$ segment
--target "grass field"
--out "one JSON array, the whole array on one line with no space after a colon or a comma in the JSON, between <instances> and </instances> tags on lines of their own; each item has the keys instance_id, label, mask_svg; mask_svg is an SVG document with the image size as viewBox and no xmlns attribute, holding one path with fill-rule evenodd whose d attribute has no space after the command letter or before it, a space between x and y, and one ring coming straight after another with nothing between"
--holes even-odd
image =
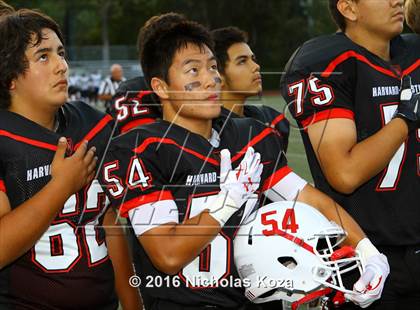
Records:
<instances>
[{"instance_id":1,"label":"grass field","mask_svg":"<svg viewBox=\"0 0 420 310\"><path fill-rule=\"evenodd\" d=\"M293 118L287 110L286 116L291 124L290 129L289 144L287 154L289 165L297 174L304 178L308 181L314 183L310 173L305 152L300 133ZM279 111L285 111L285 103L283 99L280 95L265 95L260 99L256 98L252 98L247 104L261 104L270 106L275 109Z\"/></svg>"}]
</instances>

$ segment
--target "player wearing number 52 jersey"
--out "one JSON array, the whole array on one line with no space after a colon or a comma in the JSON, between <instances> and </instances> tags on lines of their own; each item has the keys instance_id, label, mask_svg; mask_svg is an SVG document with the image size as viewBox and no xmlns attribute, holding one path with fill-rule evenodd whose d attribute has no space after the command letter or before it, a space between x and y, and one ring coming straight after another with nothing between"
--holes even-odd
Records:
<instances>
[{"instance_id":1,"label":"player wearing number 52 jersey","mask_svg":"<svg viewBox=\"0 0 420 310\"><path fill-rule=\"evenodd\" d=\"M370 1L366 0L354 1L330 0L330 7L337 23L343 31L313 39L305 43L294 53L286 67L286 73L281 82L282 93L289 105L289 109L299 125L314 180L317 187L338 201L357 221L376 245L390 256L391 278L384 290L383 303L378 303L378 309L401 307L401 300L420 306L420 296L415 284L411 284L412 273L419 272L405 266L420 266L420 256L415 252L420 244L420 157L419 114L416 107L417 96L410 93L420 91L420 70L419 49L413 47L412 37L399 37L403 27L403 0ZM410 91L409 78L405 78L404 91L400 101L401 77L410 75L413 81ZM400 283L405 289L397 289Z\"/></svg>"},{"instance_id":2,"label":"player wearing number 52 jersey","mask_svg":"<svg viewBox=\"0 0 420 310\"><path fill-rule=\"evenodd\" d=\"M111 113L117 124L117 133L123 133L128 131L135 127L153 122L157 119L161 117L161 113L160 104L151 90L148 90L143 77L139 76L121 83L112 99Z\"/></svg>"},{"instance_id":3,"label":"player wearing number 52 jersey","mask_svg":"<svg viewBox=\"0 0 420 310\"><path fill-rule=\"evenodd\" d=\"M358 248L365 260L370 275L362 277L375 287L373 294L355 293L370 301L380 297L384 281L388 274L386 258L376 250L350 216L331 199L309 185L287 167L280 136L275 130L255 120L248 118L218 118L221 112L221 104L217 101L221 87L221 82L212 48L213 44L208 30L195 22L183 21L172 25L158 28L143 44L141 59L146 79L162 103L163 119L134 129L113 139L103 167L103 181L113 205L120 208L120 214L128 217L138 241L135 258L139 274L142 279L142 292L151 299L146 303L146 309L237 309L245 303L244 292L234 266L232 241L238 226L247 216L257 202L253 194L256 192L274 201L295 199L312 205L332 220L343 225L349 234L348 243ZM293 220L286 217L283 222L285 230Z\"/></svg>"},{"instance_id":4,"label":"player wearing number 52 jersey","mask_svg":"<svg viewBox=\"0 0 420 310\"><path fill-rule=\"evenodd\" d=\"M148 86L143 76L139 76L123 82L119 86L116 93L112 99L111 115L115 118L118 133L124 133L135 127L153 122L157 119L162 118L162 113L158 97L152 92L150 86ZM150 20L151 27L142 28L138 35L138 43L145 41L153 33L155 28L185 20L185 16L178 13L170 12L159 16L155 16L153 20Z\"/></svg>"}]
</instances>

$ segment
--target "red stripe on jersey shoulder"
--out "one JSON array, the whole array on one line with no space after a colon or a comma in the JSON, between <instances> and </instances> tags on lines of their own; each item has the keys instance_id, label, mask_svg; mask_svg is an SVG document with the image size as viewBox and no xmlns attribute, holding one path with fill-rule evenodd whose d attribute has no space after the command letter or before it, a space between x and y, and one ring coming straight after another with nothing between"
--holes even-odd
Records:
<instances>
[{"instance_id":1,"label":"red stripe on jersey shoulder","mask_svg":"<svg viewBox=\"0 0 420 310\"><path fill-rule=\"evenodd\" d=\"M22 142L31 145L41 148L47 149L52 151L56 151L57 150L57 146L44 142L33 139L28 138L18 135L9 132L4 130L0 130L0 136L4 136L20 142Z\"/></svg>"},{"instance_id":2,"label":"red stripe on jersey shoulder","mask_svg":"<svg viewBox=\"0 0 420 310\"><path fill-rule=\"evenodd\" d=\"M86 140L89 141L93 139L109 122L113 120L113 118L109 115L107 115L101 119L95 126L94 128L90 130L86 136L78 143L75 145L74 150L75 150L80 146L82 142Z\"/></svg>"},{"instance_id":3,"label":"red stripe on jersey shoulder","mask_svg":"<svg viewBox=\"0 0 420 310\"><path fill-rule=\"evenodd\" d=\"M0 180L0 191L4 192L5 193L6 193L6 189L5 184L3 180Z\"/></svg>"},{"instance_id":4,"label":"red stripe on jersey shoulder","mask_svg":"<svg viewBox=\"0 0 420 310\"><path fill-rule=\"evenodd\" d=\"M274 126L281 121L285 119L285 118L284 114L280 114L271 122L271 126Z\"/></svg>"},{"instance_id":5,"label":"red stripe on jersey shoulder","mask_svg":"<svg viewBox=\"0 0 420 310\"><path fill-rule=\"evenodd\" d=\"M310 125L324 120L338 118L345 118L354 120L354 112L348 109L342 108L333 108L335 109L330 109L319 112L301 121L301 124L305 130Z\"/></svg>"},{"instance_id":6,"label":"red stripe on jersey shoulder","mask_svg":"<svg viewBox=\"0 0 420 310\"><path fill-rule=\"evenodd\" d=\"M403 71L403 76L408 75L418 68L420 65L420 59L418 59L415 63Z\"/></svg>"},{"instance_id":7,"label":"red stripe on jersey shoulder","mask_svg":"<svg viewBox=\"0 0 420 310\"><path fill-rule=\"evenodd\" d=\"M140 99L142 99L144 96L154 93L154 91L146 90L141 90L137 93L136 97Z\"/></svg>"},{"instance_id":8,"label":"red stripe on jersey shoulder","mask_svg":"<svg viewBox=\"0 0 420 310\"><path fill-rule=\"evenodd\" d=\"M290 167L286 166L282 167L270 176L265 180L263 185L261 189L261 192L263 192L271 188L284 178L286 176L293 171L292 170Z\"/></svg>"},{"instance_id":9,"label":"red stripe on jersey shoulder","mask_svg":"<svg viewBox=\"0 0 420 310\"><path fill-rule=\"evenodd\" d=\"M140 119L132 121L128 123L121 127L121 133L124 133L136 127L144 125L155 122L155 119L151 118L143 118L145 119Z\"/></svg>"},{"instance_id":10,"label":"red stripe on jersey shoulder","mask_svg":"<svg viewBox=\"0 0 420 310\"><path fill-rule=\"evenodd\" d=\"M142 195L121 204L119 212L121 216L127 218L128 216L128 212L131 210L141 206L145 204L153 203L158 201L167 200L174 200L172 193L169 191L157 191L148 194Z\"/></svg>"},{"instance_id":11,"label":"red stripe on jersey shoulder","mask_svg":"<svg viewBox=\"0 0 420 310\"><path fill-rule=\"evenodd\" d=\"M348 51L343 53L330 62L326 69L325 69L321 75L323 77L328 78L334 72L336 67L343 62L350 58L355 58L360 61L365 63L371 67L375 70L386 75L390 76L394 78L399 78L393 71L379 66L372 63L364 56L354 51Z\"/></svg>"},{"instance_id":12,"label":"red stripe on jersey shoulder","mask_svg":"<svg viewBox=\"0 0 420 310\"><path fill-rule=\"evenodd\" d=\"M236 155L232 157L231 161L232 163L234 162L243 156L246 152L248 148L253 146L262 140L267 136L270 134L275 134L275 133L272 128L265 128L263 131L253 138L251 140L248 144L239 151Z\"/></svg>"},{"instance_id":13,"label":"red stripe on jersey shoulder","mask_svg":"<svg viewBox=\"0 0 420 310\"><path fill-rule=\"evenodd\" d=\"M185 147L178 144L173 140L168 138L156 137L149 137L143 141L143 143L134 149L132 150L136 153L140 153L144 152L146 148L150 145L154 143L160 143L173 145L181 149L181 150L193 155L198 158L199 158L216 166L219 166L219 162L216 160L205 156L191 149Z\"/></svg>"}]
</instances>

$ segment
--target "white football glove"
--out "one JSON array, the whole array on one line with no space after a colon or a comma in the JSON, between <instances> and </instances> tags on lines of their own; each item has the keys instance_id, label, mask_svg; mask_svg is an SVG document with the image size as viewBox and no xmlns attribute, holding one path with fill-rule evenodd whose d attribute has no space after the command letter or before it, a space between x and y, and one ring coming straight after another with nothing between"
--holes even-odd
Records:
<instances>
[{"instance_id":1,"label":"white football glove","mask_svg":"<svg viewBox=\"0 0 420 310\"><path fill-rule=\"evenodd\" d=\"M219 155L221 155L220 172L220 187L221 191L227 193L228 196L233 199L238 208L242 206L254 192L258 189L261 178L263 167L259 153L254 151L253 147L249 147L244 157L239 165L232 171L230 151L224 148Z\"/></svg>"},{"instance_id":2,"label":"white football glove","mask_svg":"<svg viewBox=\"0 0 420 310\"><path fill-rule=\"evenodd\" d=\"M380 253L372 243L366 238L362 239L355 249L360 252L363 264L365 269L358 281L353 285L353 294L345 294L346 299L351 301L362 308L365 308L371 305L376 300L380 299L386 279L389 275L390 269L386 256Z\"/></svg>"},{"instance_id":3,"label":"white football glove","mask_svg":"<svg viewBox=\"0 0 420 310\"><path fill-rule=\"evenodd\" d=\"M230 151L224 148L220 153L221 157L220 166L220 188L221 190L216 200L209 208L210 215L214 218L223 226L227 221L246 201L252 197L253 201L257 199L253 194L258 188L260 183L263 166L260 161L260 154L251 147L250 146L241 162L236 169L232 170Z\"/></svg>"}]
</instances>

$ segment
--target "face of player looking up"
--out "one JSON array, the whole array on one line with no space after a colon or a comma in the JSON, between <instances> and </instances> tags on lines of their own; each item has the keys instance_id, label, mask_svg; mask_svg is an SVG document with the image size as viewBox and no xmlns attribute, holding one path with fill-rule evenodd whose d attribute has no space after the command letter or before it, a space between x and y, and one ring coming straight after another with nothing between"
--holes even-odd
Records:
<instances>
[{"instance_id":1,"label":"face of player looking up","mask_svg":"<svg viewBox=\"0 0 420 310\"><path fill-rule=\"evenodd\" d=\"M402 32L404 21L404 9L403 11L404 0L349 0L351 1L343 0L343 3L347 2L349 6L345 6L345 15L350 21L350 23L354 23L356 28L361 29L368 33L379 34L387 40L390 40Z\"/></svg>"},{"instance_id":2,"label":"face of player looking up","mask_svg":"<svg viewBox=\"0 0 420 310\"><path fill-rule=\"evenodd\" d=\"M235 43L228 48L227 52L228 56L228 60L225 65L225 73L223 76L223 91L231 91L232 96L248 97L258 95L262 90L262 82L260 68L253 53L248 44L244 43Z\"/></svg>"},{"instance_id":3,"label":"face of player looking up","mask_svg":"<svg viewBox=\"0 0 420 310\"><path fill-rule=\"evenodd\" d=\"M62 43L54 31L50 29L43 29L42 34L43 37L39 45L34 45L36 37L33 35L32 43L28 45L25 55L28 62L28 67L25 73L19 76L16 80L12 81L11 90L12 100L11 111L17 105L35 110L45 111L47 109L56 110L66 102L68 98L68 66L66 61L64 48Z\"/></svg>"},{"instance_id":4,"label":"face of player looking up","mask_svg":"<svg viewBox=\"0 0 420 310\"><path fill-rule=\"evenodd\" d=\"M208 124L213 119L219 116L221 109L219 98L221 87L221 81L217 66L216 60L210 49L206 46L198 46L194 44L188 43L187 46L181 48L175 53L168 75L168 82L155 78L152 79L152 86L159 96L163 106L163 118L168 121L174 122L191 130L190 125L201 126L200 124Z\"/></svg>"}]
</instances>

